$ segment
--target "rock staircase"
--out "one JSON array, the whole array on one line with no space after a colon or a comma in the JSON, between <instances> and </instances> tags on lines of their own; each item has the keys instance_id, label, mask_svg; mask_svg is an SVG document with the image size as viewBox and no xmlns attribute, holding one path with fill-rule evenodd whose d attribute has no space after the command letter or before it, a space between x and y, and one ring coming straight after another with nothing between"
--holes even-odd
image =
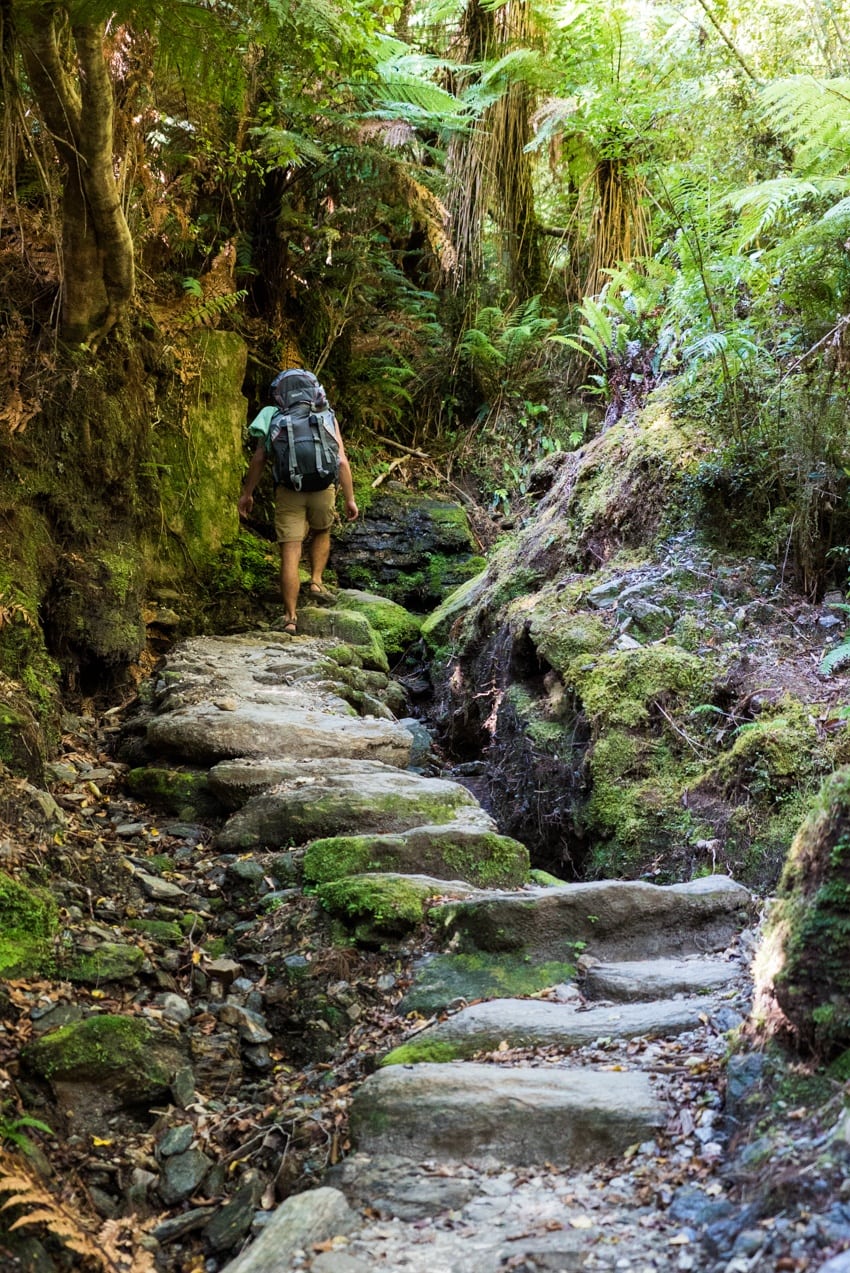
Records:
<instances>
[{"instance_id":1,"label":"rock staircase","mask_svg":"<svg viewBox=\"0 0 850 1273\"><path fill-rule=\"evenodd\" d=\"M715 876L667 887L617 881L543 887L529 886L525 848L500 833L464 786L411 768L412 732L392 714L400 702L377 637L361 615L344 609L345 597L334 611L301 610L297 638L274 632L188 641L168 657L140 743L146 755L194 769L209 796L230 812L214 843L225 863L258 854L289 858L327 907L364 940L392 939L426 918L443 952L421 963L409 998L425 993L432 1020L413 1014L409 1040L385 1057L353 1097L350 1124L354 1151L321 1188L289 1199L254 1230L260 1235L228 1267L228 1273L310 1268L320 1273L361 1273L370 1268L486 1273L488 1269L697 1268L679 1246L659 1248L656 1230L640 1232L641 1208L624 1187L605 1228L587 1173L617 1157L652 1154L672 1114L666 1098L670 1072L685 1071L691 1054L703 1065L723 1051L723 1036L747 1011L742 933L753 918L750 895L731 879Z\"/></svg>"}]
</instances>

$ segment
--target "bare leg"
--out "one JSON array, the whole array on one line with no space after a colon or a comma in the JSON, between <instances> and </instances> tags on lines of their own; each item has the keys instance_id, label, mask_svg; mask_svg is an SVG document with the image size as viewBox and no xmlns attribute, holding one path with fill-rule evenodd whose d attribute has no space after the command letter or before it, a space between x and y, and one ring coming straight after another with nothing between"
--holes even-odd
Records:
<instances>
[{"instance_id":1,"label":"bare leg","mask_svg":"<svg viewBox=\"0 0 850 1273\"><path fill-rule=\"evenodd\" d=\"M330 530L314 531L309 548L311 571L311 583L322 589L323 573L328 561L331 547L331 539Z\"/></svg>"},{"instance_id":2,"label":"bare leg","mask_svg":"<svg viewBox=\"0 0 850 1273\"><path fill-rule=\"evenodd\" d=\"M280 585L282 598L284 606L286 622L295 622L298 596L300 584L299 571L299 566L302 550L302 541L287 541L279 545L281 558L280 573Z\"/></svg>"}]
</instances>

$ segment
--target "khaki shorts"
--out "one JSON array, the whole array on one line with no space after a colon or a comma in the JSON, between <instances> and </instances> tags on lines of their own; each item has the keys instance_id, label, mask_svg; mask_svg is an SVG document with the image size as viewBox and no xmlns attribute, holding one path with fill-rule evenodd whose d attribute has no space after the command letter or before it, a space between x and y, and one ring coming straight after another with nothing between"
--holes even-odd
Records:
<instances>
[{"instance_id":1,"label":"khaki shorts","mask_svg":"<svg viewBox=\"0 0 850 1273\"><path fill-rule=\"evenodd\" d=\"M295 492L283 486L277 486L275 497L275 522L276 538L278 543L301 541L306 537L308 530L320 531L328 530L334 521L336 488L332 485L324 490L316 492Z\"/></svg>"}]
</instances>

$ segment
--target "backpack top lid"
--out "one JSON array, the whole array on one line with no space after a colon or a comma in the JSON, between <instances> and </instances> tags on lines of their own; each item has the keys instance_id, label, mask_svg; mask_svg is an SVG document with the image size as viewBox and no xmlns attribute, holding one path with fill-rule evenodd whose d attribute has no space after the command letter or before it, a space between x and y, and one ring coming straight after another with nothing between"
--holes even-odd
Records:
<instances>
[{"instance_id":1,"label":"backpack top lid","mask_svg":"<svg viewBox=\"0 0 850 1273\"><path fill-rule=\"evenodd\" d=\"M328 409L328 401L324 389L314 374L301 368L285 369L277 374L270 384L270 395L277 408L285 413L299 405L306 406L313 411L320 412Z\"/></svg>"}]
</instances>

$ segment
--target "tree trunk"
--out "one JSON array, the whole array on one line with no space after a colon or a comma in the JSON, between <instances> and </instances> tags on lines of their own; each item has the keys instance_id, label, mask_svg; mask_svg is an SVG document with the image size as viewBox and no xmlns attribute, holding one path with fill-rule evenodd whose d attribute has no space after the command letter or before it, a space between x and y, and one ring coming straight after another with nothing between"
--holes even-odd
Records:
<instances>
[{"instance_id":1,"label":"tree trunk","mask_svg":"<svg viewBox=\"0 0 850 1273\"><path fill-rule=\"evenodd\" d=\"M132 240L121 205L113 164L113 91L104 54L104 21L71 24L66 10L60 6L43 7L36 11L27 6L30 20L19 35L29 81L64 167L63 180L61 265L63 286L60 335L69 343L96 346L129 307L134 291L134 257ZM75 52L76 74L69 73L60 48L60 40Z\"/></svg>"}]
</instances>

